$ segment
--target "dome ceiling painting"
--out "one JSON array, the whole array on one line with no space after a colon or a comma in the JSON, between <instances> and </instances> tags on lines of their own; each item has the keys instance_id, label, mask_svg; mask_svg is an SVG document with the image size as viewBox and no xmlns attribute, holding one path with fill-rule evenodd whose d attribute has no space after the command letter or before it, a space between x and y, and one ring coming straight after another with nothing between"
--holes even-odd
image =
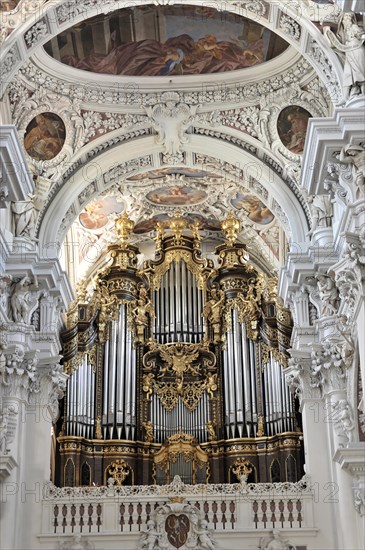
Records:
<instances>
[{"instance_id":1,"label":"dome ceiling painting","mask_svg":"<svg viewBox=\"0 0 365 550\"><path fill-rule=\"evenodd\" d=\"M75 220L66 238L66 247L72 244L77 246L78 277L89 277L94 263L99 266L108 250L108 246L117 240L114 226L116 217L125 211L134 220L134 227L130 242L139 245L143 254L153 249L153 242L158 226L168 231L172 217L180 216L186 220L188 226L197 225L204 244L212 249L224 240L220 222L232 210L241 222L241 230L240 240L246 244L250 253L260 261L262 266L277 269L285 251L287 241L282 227L268 207L251 191L245 190L237 183L227 180L224 175L207 170L180 166L173 168L154 169L127 177L121 185L94 198L86 204Z\"/></svg>"},{"instance_id":2,"label":"dome ceiling painting","mask_svg":"<svg viewBox=\"0 0 365 550\"><path fill-rule=\"evenodd\" d=\"M50 40L44 47L50 56L66 65L94 73L136 76L160 76L206 74L238 70L257 65L276 57L288 49L288 43L277 35L256 22L229 12L219 12L211 8L202 6L158 6L147 5L118 10L112 13L99 15L69 28Z\"/></svg>"}]
</instances>

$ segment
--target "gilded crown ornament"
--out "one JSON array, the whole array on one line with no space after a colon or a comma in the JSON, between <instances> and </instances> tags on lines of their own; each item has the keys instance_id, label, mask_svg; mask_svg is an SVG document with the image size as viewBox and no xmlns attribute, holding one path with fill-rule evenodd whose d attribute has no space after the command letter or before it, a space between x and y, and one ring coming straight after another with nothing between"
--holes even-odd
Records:
<instances>
[{"instance_id":1,"label":"gilded crown ornament","mask_svg":"<svg viewBox=\"0 0 365 550\"><path fill-rule=\"evenodd\" d=\"M134 222L129 218L127 213L125 212L117 218L115 222L115 226L117 234L119 239L119 243L122 248L126 248L130 234L134 227Z\"/></svg>"},{"instance_id":2,"label":"gilded crown ornament","mask_svg":"<svg viewBox=\"0 0 365 550\"><path fill-rule=\"evenodd\" d=\"M176 243L180 242L183 230L187 228L188 224L186 219L182 218L181 213L180 211L176 211L175 217L171 219L171 220L168 225L170 229L174 232Z\"/></svg>"},{"instance_id":3,"label":"gilded crown ornament","mask_svg":"<svg viewBox=\"0 0 365 550\"><path fill-rule=\"evenodd\" d=\"M226 239L227 245L232 247L237 239L238 234L240 230L240 223L238 219L234 217L233 213L231 211L227 216L227 218L221 222L221 227Z\"/></svg>"}]
</instances>

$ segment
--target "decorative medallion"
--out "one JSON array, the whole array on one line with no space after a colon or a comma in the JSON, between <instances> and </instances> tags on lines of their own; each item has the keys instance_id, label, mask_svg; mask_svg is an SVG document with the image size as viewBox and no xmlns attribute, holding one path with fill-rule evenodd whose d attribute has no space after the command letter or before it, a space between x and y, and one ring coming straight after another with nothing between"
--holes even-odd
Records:
<instances>
[{"instance_id":1,"label":"decorative medallion","mask_svg":"<svg viewBox=\"0 0 365 550\"><path fill-rule=\"evenodd\" d=\"M171 513L166 519L165 528L167 535L168 540L174 548L180 548L187 542L188 534L190 530L190 522L188 517L184 514L176 515Z\"/></svg>"},{"instance_id":2,"label":"decorative medallion","mask_svg":"<svg viewBox=\"0 0 365 550\"><path fill-rule=\"evenodd\" d=\"M44 161L51 160L59 154L64 144L66 135L66 129L62 120L57 114L46 112L37 115L28 125L24 137L24 147L29 156L39 161Z\"/></svg>"},{"instance_id":3,"label":"decorative medallion","mask_svg":"<svg viewBox=\"0 0 365 550\"><path fill-rule=\"evenodd\" d=\"M280 139L285 147L291 152L297 154L302 154L304 149L305 140L307 131L308 121L312 116L307 110L299 106L289 106L285 108L280 112L277 123L277 128Z\"/></svg>"}]
</instances>

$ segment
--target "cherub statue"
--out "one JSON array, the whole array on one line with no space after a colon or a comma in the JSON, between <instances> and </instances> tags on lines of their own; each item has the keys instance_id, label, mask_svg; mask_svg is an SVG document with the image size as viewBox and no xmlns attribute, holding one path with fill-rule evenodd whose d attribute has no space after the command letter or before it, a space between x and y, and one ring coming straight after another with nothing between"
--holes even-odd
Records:
<instances>
[{"instance_id":1,"label":"cherub statue","mask_svg":"<svg viewBox=\"0 0 365 550\"><path fill-rule=\"evenodd\" d=\"M212 537L212 535L208 527L208 522L204 519L200 519L198 526L195 532L198 536L198 548L206 550L214 550L216 544Z\"/></svg>"},{"instance_id":2,"label":"cherub statue","mask_svg":"<svg viewBox=\"0 0 365 550\"><path fill-rule=\"evenodd\" d=\"M142 389L146 394L146 400L149 401L152 395L153 391L153 386L154 374L152 373L147 373L143 375L142 380Z\"/></svg>"},{"instance_id":3,"label":"cherub statue","mask_svg":"<svg viewBox=\"0 0 365 550\"><path fill-rule=\"evenodd\" d=\"M360 94L365 95L365 49L364 45L365 39L365 34L364 29L360 28L357 22L356 15L351 12L346 12L339 16L337 34L332 32L329 26L325 26L323 30L332 47L339 52L344 55L343 90L343 104L349 100L351 94Z\"/></svg>"},{"instance_id":4,"label":"cherub statue","mask_svg":"<svg viewBox=\"0 0 365 550\"><path fill-rule=\"evenodd\" d=\"M137 330L137 335L138 341L143 343L144 339L144 330L148 325L148 314L153 317L154 313L153 305L150 299L148 298L146 289L143 287L141 287L140 292L140 296L137 302L137 305L134 312L134 317Z\"/></svg>"},{"instance_id":5,"label":"cherub statue","mask_svg":"<svg viewBox=\"0 0 365 550\"><path fill-rule=\"evenodd\" d=\"M215 441L217 440L217 436L216 434L214 425L212 421L210 419L206 424L208 435L208 440L211 441Z\"/></svg>"},{"instance_id":6,"label":"cherub statue","mask_svg":"<svg viewBox=\"0 0 365 550\"><path fill-rule=\"evenodd\" d=\"M285 539L283 539L279 530L277 529L273 529L272 534L271 540L266 537L262 537L260 540L260 547L259 545L260 550L296 550L296 547L290 543Z\"/></svg>"},{"instance_id":7,"label":"cherub statue","mask_svg":"<svg viewBox=\"0 0 365 550\"><path fill-rule=\"evenodd\" d=\"M210 397L210 399L215 399L214 396L214 392L217 391L218 387L217 382L217 375L218 374L214 373L212 374L208 374L206 384L206 390Z\"/></svg>"},{"instance_id":8,"label":"cherub statue","mask_svg":"<svg viewBox=\"0 0 365 550\"><path fill-rule=\"evenodd\" d=\"M158 532L154 529L156 529L155 522L151 519L147 521L147 527L146 531L143 531L141 535L141 544L140 548L147 550L153 550L158 547L158 539L163 534Z\"/></svg>"},{"instance_id":9,"label":"cherub statue","mask_svg":"<svg viewBox=\"0 0 365 550\"><path fill-rule=\"evenodd\" d=\"M151 421L150 420L148 421L143 423L142 425L145 431L145 440L148 442L153 442L154 440L153 429L153 425Z\"/></svg>"}]
</instances>

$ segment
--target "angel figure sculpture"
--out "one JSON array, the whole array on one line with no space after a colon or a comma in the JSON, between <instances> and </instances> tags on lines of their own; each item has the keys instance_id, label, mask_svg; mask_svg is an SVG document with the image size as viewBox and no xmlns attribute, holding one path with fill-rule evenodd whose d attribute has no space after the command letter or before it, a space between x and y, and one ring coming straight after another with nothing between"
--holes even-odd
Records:
<instances>
[{"instance_id":1,"label":"angel figure sculpture","mask_svg":"<svg viewBox=\"0 0 365 550\"><path fill-rule=\"evenodd\" d=\"M332 315L337 313L338 309L338 291L336 286L334 282L330 276L322 274L317 274L316 276L319 294L322 304L322 315Z\"/></svg>"},{"instance_id":2,"label":"angel figure sculpture","mask_svg":"<svg viewBox=\"0 0 365 550\"><path fill-rule=\"evenodd\" d=\"M285 539L283 539L279 530L277 529L273 529L272 534L271 540L266 537L262 537L260 540L260 547L259 545L260 550L296 550L296 547L290 543Z\"/></svg>"},{"instance_id":3,"label":"angel figure sculpture","mask_svg":"<svg viewBox=\"0 0 365 550\"><path fill-rule=\"evenodd\" d=\"M141 544L140 548L146 550L153 550L158 547L158 540L162 533L157 532L155 529L155 522L151 519L147 521L147 529L142 533L140 542Z\"/></svg>"},{"instance_id":4,"label":"angel figure sculpture","mask_svg":"<svg viewBox=\"0 0 365 550\"><path fill-rule=\"evenodd\" d=\"M152 318L154 315L154 310L153 305L150 299L148 298L146 289L143 286L140 290L140 296L137 302L137 305L134 312L134 318L136 326L137 332L137 341L143 343L144 341L144 331L148 324L148 313Z\"/></svg>"},{"instance_id":5,"label":"angel figure sculpture","mask_svg":"<svg viewBox=\"0 0 365 550\"><path fill-rule=\"evenodd\" d=\"M328 26L324 26L324 34L329 41L332 47L345 56L343 78L343 104L347 102L351 94L358 95L365 95L365 34L364 29L360 28L357 22L356 16L353 12L342 13L338 21L338 29L335 35Z\"/></svg>"},{"instance_id":6,"label":"angel figure sculpture","mask_svg":"<svg viewBox=\"0 0 365 550\"><path fill-rule=\"evenodd\" d=\"M225 295L223 291L218 291L215 287L211 291L211 298L205 305L202 314L210 323L212 327L213 331L213 339L216 344L220 339L220 334L222 319L222 315L224 307Z\"/></svg>"},{"instance_id":7,"label":"angel figure sculpture","mask_svg":"<svg viewBox=\"0 0 365 550\"><path fill-rule=\"evenodd\" d=\"M208 527L208 522L204 519L200 519L196 533L198 536L198 548L203 550L214 550L216 544L212 537L212 536Z\"/></svg>"},{"instance_id":8,"label":"angel figure sculpture","mask_svg":"<svg viewBox=\"0 0 365 550\"><path fill-rule=\"evenodd\" d=\"M10 301L11 305L12 316L14 321L20 323L29 323L29 311L31 307L34 303L34 294L38 293L31 290L32 285L34 289L38 289L38 283L35 277L34 284L28 276L26 276L14 285Z\"/></svg>"}]
</instances>

